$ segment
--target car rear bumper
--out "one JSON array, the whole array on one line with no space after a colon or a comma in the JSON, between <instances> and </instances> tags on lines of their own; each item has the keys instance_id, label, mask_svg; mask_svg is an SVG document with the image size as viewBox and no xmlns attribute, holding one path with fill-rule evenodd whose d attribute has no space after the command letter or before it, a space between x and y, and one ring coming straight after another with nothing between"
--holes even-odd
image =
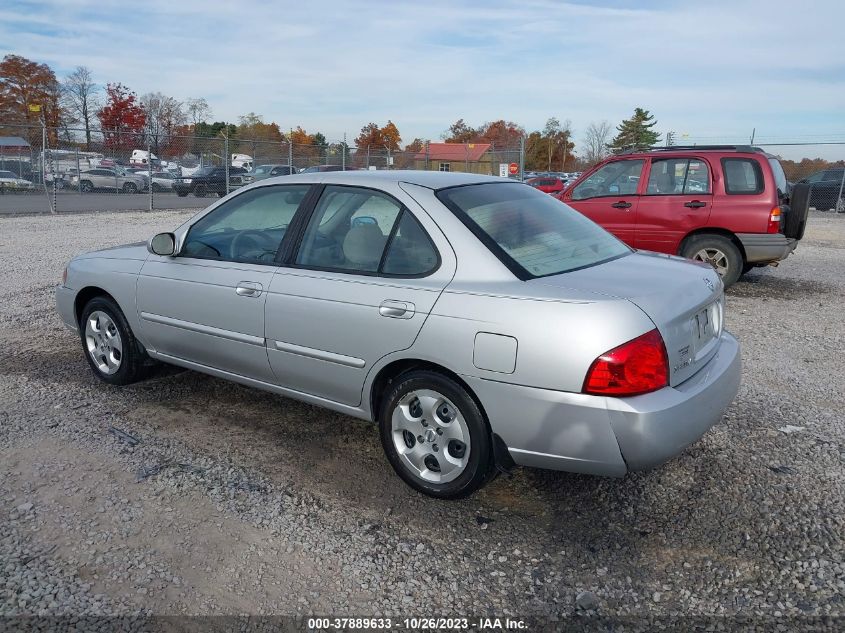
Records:
<instances>
[{"instance_id":1,"label":"car rear bumper","mask_svg":"<svg viewBox=\"0 0 845 633\"><path fill-rule=\"evenodd\" d=\"M546 390L495 382L471 377L464 377L480 399L488 416L493 432L502 438L515 462L527 466L597 475L622 476L629 471L648 469L669 460L698 439L719 420L738 392L741 376L741 361L739 344L733 336L724 331L718 352L707 364L682 384L639 396L627 398L615 398Z\"/></svg>"},{"instance_id":2,"label":"car rear bumper","mask_svg":"<svg viewBox=\"0 0 845 633\"><path fill-rule=\"evenodd\" d=\"M751 263L779 261L789 256L797 248L798 240L785 237L781 234L740 234L736 234L744 248L747 262Z\"/></svg>"}]
</instances>

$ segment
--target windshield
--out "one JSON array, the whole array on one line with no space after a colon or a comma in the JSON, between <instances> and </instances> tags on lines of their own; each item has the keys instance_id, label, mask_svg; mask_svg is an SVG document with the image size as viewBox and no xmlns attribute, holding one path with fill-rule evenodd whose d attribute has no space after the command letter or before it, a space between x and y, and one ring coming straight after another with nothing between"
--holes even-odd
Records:
<instances>
[{"instance_id":1,"label":"windshield","mask_svg":"<svg viewBox=\"0 0 845 633\"><path fill-rule=\"evenodd\" d=\"M517 183L491 183L442 189L437 195L519 278L526 279L563 273L601 263L630 253L631 249L609 233L573 209L537 189Z\"/></svg>"},{"instance_id":2,"label":"windshield","mask_svg":"<svg viewBox=\"0 0 845 633\"><path fill-rule=\"evenodd\" d=\"M271 166L258 166L253 169L252 173L257 174L263 174L268 172L271 170Z\"/></svg>"}]
</instances>

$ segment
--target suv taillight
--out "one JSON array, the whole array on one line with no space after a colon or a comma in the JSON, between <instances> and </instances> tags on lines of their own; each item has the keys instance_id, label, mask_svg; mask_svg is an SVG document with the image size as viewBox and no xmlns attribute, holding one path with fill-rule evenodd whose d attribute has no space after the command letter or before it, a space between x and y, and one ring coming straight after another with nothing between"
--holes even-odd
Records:
<instances>
[{"instance_id":1,"label":"suv taillight","mask_svg":"<svg viewBox=\"0 0 845 633\"><path fill-rule=\"evenodd\" d=\"M778 206L772 209L770 213L767 229L767 233L781 233L781 220L783 216L782 208Z\"/></svg>"},{"instance_id":2,"label":"suv taillight","mask_svg":"<svg viewBox=\"0 0 845 633\"><path fill-rule=\"evenodd\" d=\"M583 392L587 394L617 396L631 396L652 392L668 385L669 368L667 354L663 339L656 328L634 339L599 356L590 366L584 383Z\"/></svg>"}]
</instances>

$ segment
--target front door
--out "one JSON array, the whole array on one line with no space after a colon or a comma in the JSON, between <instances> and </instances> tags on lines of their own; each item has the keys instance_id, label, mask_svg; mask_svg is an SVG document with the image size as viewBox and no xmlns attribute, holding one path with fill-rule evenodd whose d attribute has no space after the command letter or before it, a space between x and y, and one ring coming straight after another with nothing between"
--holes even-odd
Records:
<instances>
[{"instance_id":1,"label":"front door","mask_svg":"<svg viewBox=\"0 0 845 633\"><path fill-rule=\"evenodd\" d=\"M634 243L635 248L672 254L677 254L682 239L693 230L707 226L712 206L713 190L708 162L700 158L672 157L651 159L646 188L641 195L637 213Z\"/></svg>"},{"instance_id":2,"label":"front door","mask_svg":"<svg viewBox=\"0 0 845 633\"><path fill-rule=\"evenodd\" d=\"M142 268L137 284L137 303L145 339L156 352L254 379L273 382L267 357L264 332L264 310L268 290L277 267L276 258L288 226L309 189L308 185L275 186L252 189L235 196L204 216L189 228L178 256L172 257L150 256Z\"/></svg>"},{"instance_id":3,"label":"front door","mask_svg":"<svg viewBox=\"0 0 845 633\"><path fill-rule=\"evenodd\" d=\"M628 244L633 246L639 201L638 188L645 161L641 159L621 159L608 162L562 196L563 201Z\"/></svg>"},{"instance_id":4,"label":"front door","mask_svg":"<svg viewBox=\"0 0 845 633\"><path fill-rule=\"evenodd\" d=\"M385 355L411 346L439 295L454 274L454 258L442 258L423 225L402 203L385 193L365 188L332 185L326 186L308 222L298 251L291 255L290 267L280 268L270 285L266 308L266 332L269 361L280 386L352 406L360 405L364 381L372 366ZM428 229L436 230L432 222Z\"/></svg>"}]
</instances>

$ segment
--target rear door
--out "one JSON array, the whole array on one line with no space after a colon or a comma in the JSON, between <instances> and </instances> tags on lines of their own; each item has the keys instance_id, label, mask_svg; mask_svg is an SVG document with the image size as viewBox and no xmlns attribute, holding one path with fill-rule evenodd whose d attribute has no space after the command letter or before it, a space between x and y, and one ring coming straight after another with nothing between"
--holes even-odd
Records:
<instances>
[{"instance_id":1,"label":"rear door","mask_svg":"<svg viewBox=\"0 0 845 633\"><path fill-rule=\"evenodd\" d=\"M698 157L680 156L682 157L651 158L637 213L634 246L639 249L673 254L677 254L681 239L692 231L708 225L713 202L712 172L707 161Z\"/></svg>"},{"instance_id":2,"label":"rear door","mask_svg":"<svg viewBox=\"0 0 845 633\"><path fill-rule=\"evenodd\" d=\"M633 246L635 237L635 229L640 197L638 191L645 160L630 158L608 162L575 186L564 192L561 198L564 202L583 214L628 244Z\"/></svg>"},{"instance_id":3,"label":"rear door","mask_svg":"<svg viewBox=\"0 0 845 633\"><path fill-rule=\"evenodd\" d=\"M441 292L454 275L455 259L435 224L420 210L416 215L396 197L377 190L348 186L326 185L307 224L297 250L288 257L288 264L273 277L267 298L266 337L270 363L280 386L355 407L360 404L364 381L372 366L385 355L410 347ZM396 195L408 199L397 187ZM438 247L430 235L437 235Z\"/></svg>"}]
</instances>

